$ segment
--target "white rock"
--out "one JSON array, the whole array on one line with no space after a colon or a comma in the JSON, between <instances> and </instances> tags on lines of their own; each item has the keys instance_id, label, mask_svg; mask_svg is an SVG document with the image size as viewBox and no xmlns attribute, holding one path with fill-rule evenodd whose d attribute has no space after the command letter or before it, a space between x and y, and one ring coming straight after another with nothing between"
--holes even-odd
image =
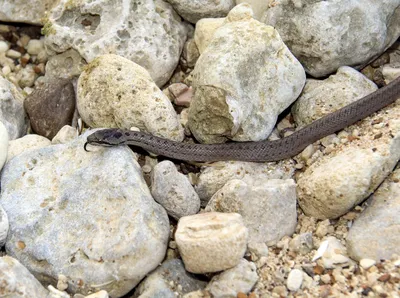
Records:
<instances>
[{"instance_id":1,"label":"white rock","mask_svg":"<svg viewBox=\"0 0 400 298\"><path fill-rule=\"evenodd\" d=\"M43 0L37 1L15 0L10 1L0 1L0 21L13 22L25 23L37 25L42 25L42 21L46 18L46 13L52 9L55 5L59 3L59 0Z\"/></svg>"},{"instance_id":2,"label":"white rock","mask_svg":"<svg viewBox=\"0 0 400 298\"><path fill-rule=\"evenodd\" d=\"M44 48L44 42L41 38L41 40L35 39L31 39L28 44L26 48L27 52L31 55L38 55Z\"/></svg>"},{"instance_id":3,"label":"white rock","mask_svg":"<svg viewBox=\"0 0 400 298\"><path fill-rule=\"evenodd\" d=\"M289 290L294 292L300 289L301 286L303 281L303 271L298 269L294 269L290 271L290 272L287 279L287 287Z\"/></svg>"},{"instance_id":4,"label":"white rock","mask_svg":"<svg viewBox=\"0 0 400 298\"><path fill-rule=\"evenodd\" d=\"M364 200L376 189L392 170L400 158L400 102L398 101L390 106L346 129L348 131L352 131L356 128L364 133L358 139L336 146L331 153L320 158L303 172L299 174L297 181L297 192L301 208L307 215L322 219L339 217ZM375 128L370 125L375 122L382 124L380 128Z\"/></svg>"},{"instance_id":5,"label":"white rock","mask_svg":"<svg viewBox=\"0 0 400 298\"><path fill-rule=\"evenodd\" d=\"M179 123L179 119L170 101L154 83L146 70L132 61L116 55L103 55L96 59L90 64L85 69L79 77L77 91L77 107L82 118L86 123L92 127L116 127L128 129L133 126L137 127L141 130L148 132L154 135L177 141L182 141L184 136L183 129Z\"/></svg>"},{"instance_id":6,"label":"white rock","mask_svg":"<svg viewBox=\"0 0 400 298\"><path fill-rule=\"evenodd\" d=\"M133 152L126 147L107 148L95 147L88 153L82 148L90 131L70 143L51 146L34 150L15 157L6 164L1 173L1 203L9 218L10 229L6 244L7 253L18 258L34 274L46 280L57 280L60 273L68 277L68 292L73 293L78 292L82 294L104 290L108 291L111 297L122 297L134 287L164 259L169 237L169 224L168 217L164 209L152 199L150 192L142 176L139 164L135 161Z\"/></svg>"},{"instance_id":7,"label":"white rock","mask_svg":"<svg viewBox=\"0 0 400 298\"><path fill-rule=\"evenodd\" d=\"M107 292L103 290L98 292L97 292L93 294L92 294L84 297L87 298L109 298L109 296Z\"/></svg>"},{"instance_id":8,"label":"white rock","mask_svg":"<svg viewBox=\"0 0 400 298\"><path fill-rule=\"evenodd\" d=\"M0 270L1 292L2 297L19 297L17 298L47 297L48 292L47 291L24 266L15 259L9 256L0 257Z\"/></svg>"},{"instance_id":9,"label":"white rock","mask_svg":"<svg viewBox=\"0 0 400 298\"><path fill-rule=\"evenodd\" d=\"M309 124L316 120L341 108L379 89L375 84L362 74L351 67L343 66L338 69L337 73L324 80L308 79L301 95L293 106L291 111L296 123L301 127Z\"/></svg>"},{"instance_id":10,"label":"white rock","mask_svg":"<svg viewBox=\"0 0 400 298\"><path fill-rule=\"evenodd\" d=\"M53 144L64 144L74 140L74 139L78 137L78 133L77 129L68 125L64 125L60 130L54 137L51 142Z\"/></svg>"},{"instance_id":11,"label":"white rock","mask_svg":"<svg viewBox=\"0 0 400 298\"><path fill-rule=\"evenodd\" d=\"M294 232L297 224L296 197L296 185L293 179L282 180L280 179L257 179L245 182L237 179L229 180L219 191L217 191L213 196L206 206L205 211L212 212L232 212L240 214L243 218L244 223L249 231L249 241L254 242L264 242L268 245L274 245L285 235L291 236Z\"/></svg>"},{"instance_id":12,"label":"white rock","mask_svg":"<svg viewBox=\"0 0 400 298\"><path fill-rule=\"evenodd\" d=\"M252 12L248 5L242 4L232 9L226 18L224 24L215 32L210 44L206 48L197 61L193 74L194 97L189 110L189 127L196 139L204 143L224 142L230 139L238 141L259 141L267 138L275 125L278 114L288 107L299 95L305 82L305 73L301 65L284 44L276 30L251 18Z\"/></svg>"},{"instance_id":13,"label":"white rock","mask_svg":"<svg viewBox=\"0 0 400 298\"><path fill-rule=\"evenodd\" d=\"M400 34L400 19L398 15L400 4L398 0L384 0L380 1L370 0L353 0L319 1L308 0L304 1L281 1L276 5L270 5L262 19L267 24L275 27L278 31L295 56L300 60L308 73L315 77L325 76L333 72L339 67L344 65L353 66L364 64L375 59L397 39Z\"/></svg>"},{"instance_id":14,"label":"white rock","mask_svg":"<svg viewBox=\"0 0 400 298\"><path fill-rule=\"evenodd\" d=\"M267 257L268 255L268 247L265 243L249 242L248 245L248 251L251 255L251 259L253 260L257 260L263 257Z\"/></svg>"},{"instance_id":15,"label":"white rock","mask_svg":"<svg viewBox=\"0 0 400 298\"><path fill-rule=\"evenodd\" d=\"M0 204L0 248L3 247L6 241L6 238L8 234L9 228L9 223L7 215L4 210Z\"/></svg>"},{"instance_id":16,"label":"white rock","mask_svg":"<svg viewBox=\"0 0 400 298\"><path fill-rule=\"evenodd\" d=\"M35 81L38 76L34 70L32 65L27 65L26 67L22 69L18 72L16 77L18 81L19 87L23 88L27 87L31 87L34 85Z\"/></svg>"},{"instance_id":17,"label":"white rock","mask_svg":"<svg viewBox=\"0 0 400 298\"><path fill-rule=\"evenodd\" d=\"M206 18L210 18L223 17L227 15L229 11L233 8L235 4L234 0L221 0L217 1L213 0L165 0L170 3L178 13L181 16L186 20L192 23L195 23L201 19Z\"/></svg>"},{"instance_id":18,"label":"white rock","mask_svg":"<svg viewBox=\"0 0 400 298\"><path fill-rule=\"evenodd\" d=\"M189 180L186 176L181 173L179 173L174 164L170 161L165 160L155 166L152 173L152 183L151 192L155 200L165 208L168 214L177 220L183 216L186 216L196 214L200 208L200 200Z\"/></svg>"},{"instance_id":19,"label":"white rock","mask_svg":"<svg viewBox=\"0 0 400 298\"><path fill-rule=\"evenodd\" d=\"M257 281L258 277L255 264L244 259L242 259L239 264L234 267L230 269L226 270L220 274L214 276L206 288L211 294L213 298L236 298L239 292L245 293L245 294L249 293Z\"/></svg>"},{"instance_id":20,"label":"white rock","mask_svg":"<svg viewBox=\"0 0 400 298\"><path fill-rule=\"evenodd\" d=\"M395 255L400 255L400 235L399 231L400 221L400 168L397 168L380 186L374 193L369 200L369 205L354 222L349 231L347 238L347 246L349 255L356 260L368 258L379 262L381 259L390 259Z\"/></svg>"},{"instance_id":21,"label":"white rock","mask_svg":"<svg viewBox=\"0 0 400 298\"><path fill-rule=\"evenodd\" d=\"M9 47L8 43L2 40L0 40L0 52L3 53L8 52L6 51L10 48Z\"/></svg>"},{"instance_id":22,"label":"white rock","mask_svg":"<svg viewBox=\"0 0 400 298\"><path fill-rule=\"evenodd\" d=\"M313 261L318 260L316 259L322 258L324 268L329 269L335 268L337 263L338 264L348 263L350 260L346 254L347 254L346 248L344 247L338 239L332 236L330 236L321 243L319 248L316 254L313 259Z\"/></svg>"},{"instance_id":23,"label":"white rock","mask_svg":"<svg viewBox=\"0 0 400 298\"><path fill-rule=\"evenodd\" d=\"M263 0L236 0L236 4L239 4L245 2L249 4L253 10L255 19L260 20L261 20L262 17L264 13L270 6L271 2Z\"/></svg>"},{"instance_id":24,"label":"white rock","mask_svg":"<svg viewBox=\"0 0 400 298\"><path fill-rule=\"evenodd\" d=\"M45 71L45 77L49 79L56 78L68 78L80 75L83 69L86 64L85 60L81 57L77 51L72 49L70 49L60 54L51 56L46 64Z\"/></svg>"},{"instance_id":25,"label":"white rock","mask_svg":"<svg viewBox=\"0 0 400 298\"><path fill-rule=\"evenodd\" d=\"M388 84L396 78L400 76L400 63L393 65L389 64L385 64L382 69L382 74L384 78L386 83Z\"/></svg>"},{"instance_id":26,"label":"white rock","mask_svg":"<svg viewBox=\"0 0 400 298\"><path fill-rule=\"evenodd\" d=\"M194 40L200 54L202 54L210 43L213 38L214 34L218 28L219 28L224 24L225 20L225 18L207 18L201 20L197 22L194 35Z\"/></svg>"},{"instance_id":27,"label":"white rock","mask_svg":"<svg viewBox=\"0 0 400 298\"><path fill-rule=\"evenodd\" d=\"M149 0L135 1L113 0L78 1L62 0L58 6L52 11L44 28L46 49L54 54L61 53L72 48L77 51L87 62L91 62L97 57L104 54L117 54L137 63L146 69L158 86L164 85L171 76L179 61L179 57L187 37L187 28L169 4L161 0Z\"/></svg>"},{"instance_id":28,"label":"white rock","mask_svg":"<svg viewBox=\"0 0 400 298\"><path fill-rule=\"evenodd\" d=\"M277 163L258 163L246 162L232 161L230 162L218 162L211 164L213 165L203 167L202 169L195 188L201 200L203 206L205 206L213 195L226 184L229 180L238 179L251 183L255 180L262 179L260 180L271 179L288 179L293 178L294 168L290 161L284 161Z\"/></svg>"},{"instance_id":29,"label":"white rock","mask_svg":"<svg viewBox=\"0 0 400 298\"><path fill-rule=\"evenodd\" d=\"M37 149L49 146L51 144L50 140L42 136L34 134L28 134L30 135L25 135L24 137L13 140L9 142L7 161L7 162L13 158L14 157L20 154L30 150Z\"/></svg>"},{"instance_id":30,"label":"white rock","mask_svg":"<svg viewBox=\"0 0 400 298\"><path fill-rule=\"evenodd\" d=\"M8 150L9 142L8 132L7 132L6 128L2 122L0 120L0 172L2 168L7 159Z\"/></svg>"},{"instance_id":31,"label":"white rock","mask_svg":"<svg viewBox=\"0 0 400 298\"><path fill-rule=\"evenodd\" d=\"M70 295L64 291L61 291L57 289L51 285L50 285L46 288L48 288L49 292L48 298L70 298Z\"/></svg>"},{"instance_id":32,"label":"white rock","mask_svg":"<svg viewBox=\"0 0 400 298\"><path fill-rule=\"evenodd\" d=\"M371 259L361 259L359 263L362 268L366 270L368 269L376 264L376 261Z\"/></svg>"},{"instance_id":33,"label":"white rock","mask_svg":"<svg viewBox=\"0 0 400 298\"><path fill-rule=\"evenodd\" d=\"M224 213L210 212L184 217L179 220L177 229L175 235L175 240L187 271L194 273L201 273L216 272L228 269L238 265L246 250L248 235L248 231L244 224L240 215L233 213Z\"/></svg>"},{"instance_id":34,"label":"white rock","mask_svg":"<svg viewBox=\"0 0 400 298\"><path fill-rule=\"evenodd\" d=\"M26 121L25 112L23 107L23 103L24 97L20 89L19 89L13 84L9 81L5 79L0 76L0 120L4 125L8 132L10 141L19 137L25 132L26 128Z\"/></svg>"},{"instance_id":35,"label":"white rock","mask_svg":"<svg viewBox=\"0 0 400 298\"><path fill-rule=\"evenodd\" d=\"M21 53L15 50L11 49L10 49L6 52L6 56L13 59L17 59L21 57L22 56Z\"/></svg>"}]
</instances>

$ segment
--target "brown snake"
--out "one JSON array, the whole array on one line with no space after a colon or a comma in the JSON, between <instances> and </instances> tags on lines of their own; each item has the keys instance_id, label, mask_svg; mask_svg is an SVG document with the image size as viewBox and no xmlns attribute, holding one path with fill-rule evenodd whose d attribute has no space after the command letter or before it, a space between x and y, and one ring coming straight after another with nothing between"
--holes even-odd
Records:
<instances>
[{"instance_id":1,"label":"brown snake","mask_svg":"<svg viewBox=\"0 0 400 298\"><path fill-rule=\"evenodd\" d=\"M88 136L84 148L88 144L106 146L122 145L120 144L137 146L155 154L186 161L219 161L223 160L260 161L277 161L283 159L289 158L299 153L310 144L326 136L342 129L360 120L392 103L398 98L400 98L400 76L388 85L324 117L319 119L299 130L287 137L277 140L272 141L244 142L217 144L196 144L177 142L154 136L148 133L118 129L113 128L109 129L99 130Z\"/></svg>"}]
</instances>

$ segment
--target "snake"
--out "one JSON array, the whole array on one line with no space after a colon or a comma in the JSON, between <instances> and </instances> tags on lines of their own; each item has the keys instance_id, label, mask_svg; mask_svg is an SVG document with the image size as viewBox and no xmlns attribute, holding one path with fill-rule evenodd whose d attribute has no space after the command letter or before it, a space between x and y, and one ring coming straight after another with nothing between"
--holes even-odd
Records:
<instances>
[{"instance_id":1,"label":"snake","mask_svg":"<svg viewBox=\"0 0 400 298\"><path fill-rule=\"evenodd\" d=\"M332 134L376 112L390 104L400 97L400 76L389 84L358 100L318 119L308 125L281 139L250 142L235 142L215 144L202 144L173 141L144 132L114 128L100 129L87 136L84 148L87 152L87 145L109 146L128 145L141 148L151 153L178 160L196 162L235 161L268 162L277 161L293 157L301 152L309 145L328 135Z\"/></svg>"}]
</instances>

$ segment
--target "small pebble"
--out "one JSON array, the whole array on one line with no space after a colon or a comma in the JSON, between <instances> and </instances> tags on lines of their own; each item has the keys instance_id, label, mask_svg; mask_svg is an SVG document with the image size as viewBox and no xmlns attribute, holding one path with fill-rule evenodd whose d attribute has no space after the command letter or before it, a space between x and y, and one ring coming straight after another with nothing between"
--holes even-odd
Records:
<instances>
[{"instance_id":1,"label":"small pebble","mask_svg":"<svg viewBox=\"0 0 400 298\"><path fill-rule=\"evenodd\" d=\"M367 270L368 269L376 264L376 261L371 259L361 259L360 261L360 265L363 269Z\"/></svg>"},{"instance_id":2,"label":"small pebble","mask_svg":"<svg viewBox=\"0 0 400 298\"><path fill-rule=\"evenodd\" d=\"M26 48L27 52L32 55L37 55L44 49L44 45L42 40L33 39L31 40L30 40Z\"/></svg>"},{"instance_id":3,"label":"small pebble","mask_svg":"<svg viewBox=\"0 0 400 298\"><path fill-rule=\"evenodd\" d=\"M9 49L9 44L8 46L7 42L0 40L0 53L3 53L8 51Z\"/></svg>"},{"instance_id":4,"label":"small pebble","mask_svg":"<svg viewBox=\"0 0 400 298\"><path fill-rule=\"evenodd\" d=\"M21 47L24 47L25 48L29 42L30 41L30 37L27 35L22 35L18 41L17 40L17 45Z\"/></svg>"},{"instance_id":5,"label":"small pebble","mask_svg":"<svg viewBox=\"0 0 400 298\"><path fill-rule=\"evenodd\" d=\"M303 271L302 271L298 269L293 269L289 274L287 280L287 287L289 290L294 292L300 289L301 286L303 281Z\"/></svg>"},{"instance_id":6,"label":"small pebble","mask_svg":"<svg viewBox=\"0 0 400 298\"><path fill-rule=\"evenodd\" d=\"M17 59L21 57L22 56L21 53L12 49L11 49L6 52L6 56L13 59Z\"/></svg>"},{"instance_id":7,"label":"small pebble","mask_svg":"<svg viewBox=\"0 0 400 298\"><path fill-rule=\"evenodd\" d=\"M3 75L6 76L11 73L11 68L7 65L3 67L2 70Z\"/></svg>"}]
</instances>

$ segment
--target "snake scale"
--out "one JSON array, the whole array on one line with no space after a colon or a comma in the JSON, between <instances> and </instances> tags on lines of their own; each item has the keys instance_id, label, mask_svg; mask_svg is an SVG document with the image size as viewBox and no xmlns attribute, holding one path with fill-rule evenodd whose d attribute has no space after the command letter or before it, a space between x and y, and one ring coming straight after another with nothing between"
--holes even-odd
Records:
<instances>
[{"instance_id":1,"label":"snake scale","mask_svg":"<svg viewBox=\"0 0 400 298\"><path fill-rule=\"evenodd\" d=\"M242 142L236 142L220 144L197 144L177 142L151 135L147 133L113 128L99 130L88 136L85 146L85 151L88 144L106 146L123 145L131 145L139 147L155 154L180 160L191 161L215 161L230 160L253 161L257 162L264 161L277 161L283 159L289 158L299 153L310 144L328 135L338 131L360 120L392 103L398 98L400 98L400 76L388 85L340 109L317 120L305 127L284 138L272 141Z\"/></svg>"}]
</instances>

